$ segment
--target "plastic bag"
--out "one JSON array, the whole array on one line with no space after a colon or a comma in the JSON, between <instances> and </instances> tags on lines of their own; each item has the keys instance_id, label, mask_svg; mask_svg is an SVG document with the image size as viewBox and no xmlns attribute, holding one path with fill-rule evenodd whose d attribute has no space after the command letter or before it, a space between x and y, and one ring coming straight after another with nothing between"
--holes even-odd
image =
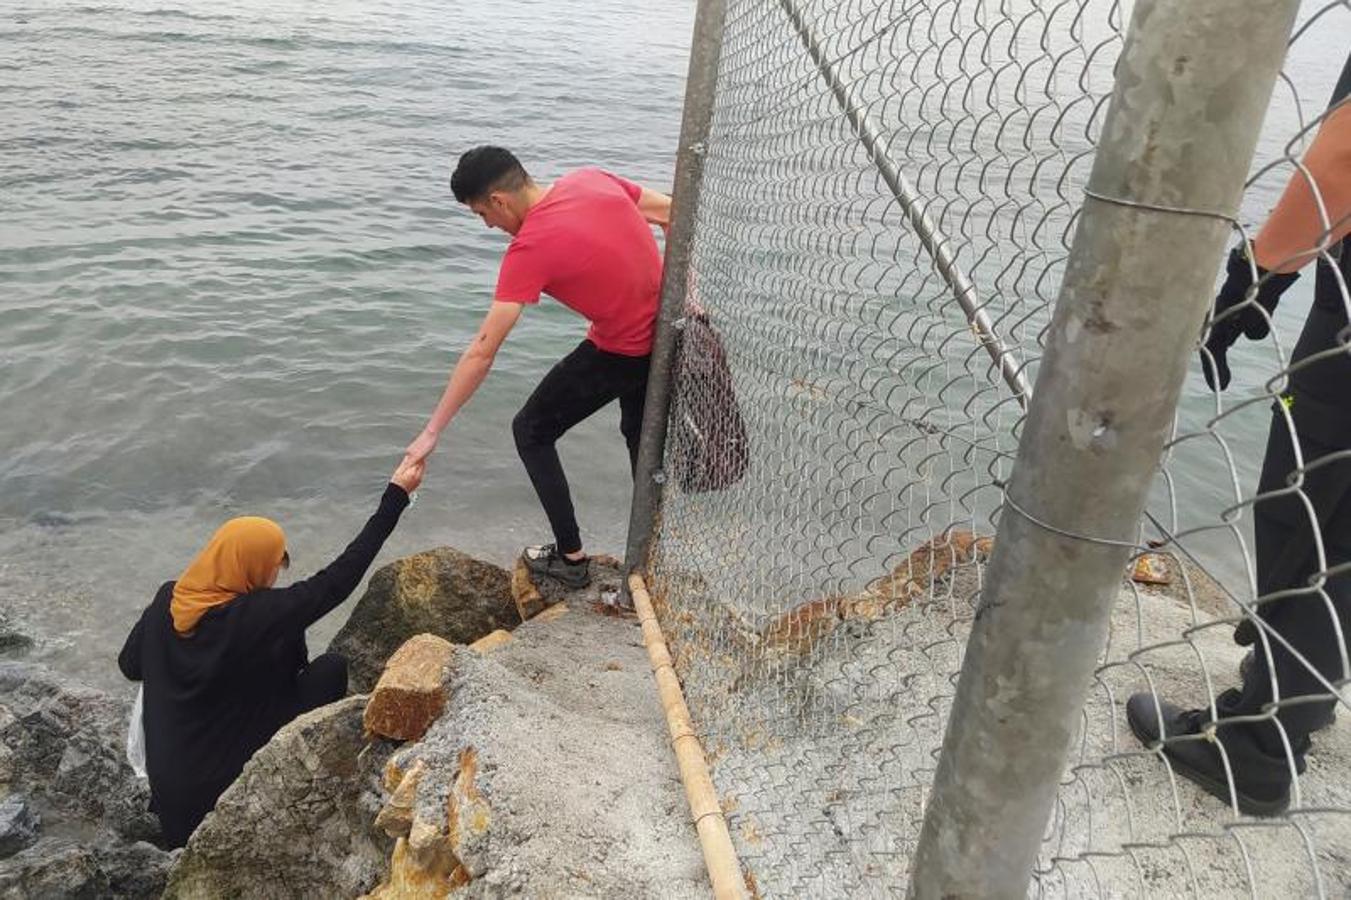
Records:
<instances>
[{"instance_id":1,"label":"plastic bag","mask_svg":"<svg viewBox=\"0 0 1351 900\"><path fill-rule=\"evenodd\" d=\"M126 750L128 762L138 777L147 778L145 751L145 739L143 723L143 697L144 689L141 685L138 690L131 714L126 743Z\"/></svg>"}]
</instances>

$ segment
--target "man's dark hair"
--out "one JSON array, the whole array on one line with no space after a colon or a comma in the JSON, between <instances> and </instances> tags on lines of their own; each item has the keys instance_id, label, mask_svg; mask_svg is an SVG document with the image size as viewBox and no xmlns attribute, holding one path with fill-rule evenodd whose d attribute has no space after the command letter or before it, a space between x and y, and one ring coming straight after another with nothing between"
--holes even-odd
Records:
<instances>
[{"instance_id":1,"label":"man's dark hair","mask_svg":"<svg viewBox=\"0 0 1351 900\"><path fill-rule=\"evenodd\" d=\"M514 154L504 148L486 145L473 148L460 156L450 181L451 189L458 203L466 203L484 198L493 191L513 191L519 189L529 182L529 175Z\"/></svg>"}]
</instances>

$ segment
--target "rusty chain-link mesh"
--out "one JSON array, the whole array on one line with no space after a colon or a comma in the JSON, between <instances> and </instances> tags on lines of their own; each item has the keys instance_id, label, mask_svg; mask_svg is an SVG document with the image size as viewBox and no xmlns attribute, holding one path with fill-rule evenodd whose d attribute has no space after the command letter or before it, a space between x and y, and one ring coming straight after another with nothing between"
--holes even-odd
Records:
<instances>
[{"instance_id":1,"label":"rusty chain-link mesh","mask_svg":"<svg viewBox=\"0 0 1351 900\"><path fill-rule=\"evenodd\" d=\"M666 486L647 575L748 878L764 897L881 896L903 894L1022 415L1073 234L1131 4L1106 0L729 0L696 224L664 469ZM1033 890L1058 896L1344 894L1351 889L1351 739L1344 720L1317 734L1289 812L1273 819L1240 816L1169 769L1166 756L1133 737L1123 712L1128 695L1143 691L1186 707L1208 708L1239 679L1234 627L1261 597L1252 520L1273 400L1287 393L1292 351L1312 302L1313 264L1277 308L1268 338L1241 341L1229 354L1235 383L1216 396L1194 365L1141 535L1133 578L1125 576L1110 637L1046 834ZM1240 221L1254 235L1315 135L1351 41L1351 10L1346 2L1306 2L1262 138ZM1321 549L1294 602L1316 605L1322 632L1337 631L1327 584L1337 568L1335 551ZM1327 686L1346 683L1342 645ZM1328 220L1317 248L1331 260ZM1244 721L1269 719L1289 697ZM1347 289L1339 280L1335 298L1345 316ZM1296 472L1319 465L1304 453Z\"/></svg>"}]
</instances>

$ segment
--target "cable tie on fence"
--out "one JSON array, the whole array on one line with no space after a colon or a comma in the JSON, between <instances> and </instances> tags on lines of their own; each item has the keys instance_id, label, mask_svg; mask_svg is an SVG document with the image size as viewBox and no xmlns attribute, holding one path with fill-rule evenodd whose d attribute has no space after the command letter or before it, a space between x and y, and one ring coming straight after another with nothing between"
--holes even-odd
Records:
<instances>
[{"instance_id":1,"label":"cable tie on fence","mask_svg":"<svg viewBox=\"0 0 1351 900\"><path fill-rule=\"evenodd\" d=\"M1067 531L1036 517L1018 504L1005 489L1004 502L1011 508L1028 521L1040 528L1071 539L1109 546L1123 547L1134 550L1140 548L1138 542L1105 538Z\"/></svg>"},{"instance_id":2,"label":"cable tie on fence","mask_svg":"<svg viewBox=\"0 0 1351 900\"><path fill-rule=\"evenodd\" d=\"M1145 203L1107 195L1085 188L1084 193L1087 197L1106 203L1131 208L1157 212L1170 213L1180 215L1219 219L1236 227L1240 224L1233 214L1193 208L1168 206L1159 204Z\"/></svg>"}]
</instances>

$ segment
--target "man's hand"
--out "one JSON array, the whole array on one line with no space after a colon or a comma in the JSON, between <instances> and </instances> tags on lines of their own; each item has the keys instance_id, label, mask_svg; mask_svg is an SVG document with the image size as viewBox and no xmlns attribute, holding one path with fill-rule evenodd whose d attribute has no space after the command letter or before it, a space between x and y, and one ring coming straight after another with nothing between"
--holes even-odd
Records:
<instances>
[{"instance_id":1,"label":"man's hand","mask_svg":"<svg viewBox=\"0 0 1351 900\"><path fill-rule=\"evenodd\" d=\"M637 202L638 210L649 224L660 226L669 238L671 219L672 201L671 197L643 186Z\"/></svg>"},{"instance_id":2,"label":"man's hand","mask_svg":"<svg viewBox=\"0 0 1351 900\"><path fill-rule=\"evenodd\" d=\"M1226 279L1214 300L1213 319L1201 353L1203 374L1210 389L1217 392L1226 389L1232 377L1226 355L1241 334L1252 340L1261 340L1269 334L1270 317L1274 312L1280 297L1299 277L1298 273L1281 274L1269 272L1252 262L1250 249L1245 243L1233 248L1228 257Z\"/></svg>"},{"instance_id":3,"label":"man's hand","mask_svg":"<svg viewBox=\"0 0 1351 900\"><path fill-rule=\"evenodd\" d=\"M405 449L404 464L412 463L423 464L433 451L438 443L439 435L431 431L425 430Z\"/></svg>"},{"instance_id":4,"label":"man's hand","mask_svg":"<svg viewBox=\"0 0 1351 900\"><path fill-rule=\"evenodd\" d=\"M390 482L402 488L406 493L411 494L418 489L425 473L425 463L421 461L410 461L406 456L396 468L390 478Z\"/></svg>"}]
</instances>

